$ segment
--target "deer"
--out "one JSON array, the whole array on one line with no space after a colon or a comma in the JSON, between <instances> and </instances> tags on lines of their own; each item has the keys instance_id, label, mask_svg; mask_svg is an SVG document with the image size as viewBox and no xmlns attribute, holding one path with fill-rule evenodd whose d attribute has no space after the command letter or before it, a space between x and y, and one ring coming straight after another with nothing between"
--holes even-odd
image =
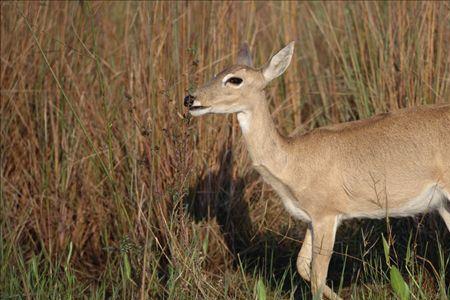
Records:
<instances>
[{"instance_id":1,"label":"deer","mask_svg":"<svg viewBox=\"0 0 450 300\"><path fill-rule=\"evenodd\" d=\"M432 211L438 211L450 232L450 104L425 105L395 110L365 119L319 127L304 133L287 136L280 134L273 122L266 97L265 90L269 83L284 73L290 64L294 51L294 41L272 56L261 68L254 68L248 44L244 43L238 52L236 64L224 69L207 83L185 97L183 102L191 115L197 117L208 114L236 114L253 166L278 195L287 211L295 218L307 223L304 240L296 261L297 271L304 280L310 282L313 299L342 299L325 283L337 229L343 220L355 218L377 218L414 216Z\"/></svg>"}]
</instances>

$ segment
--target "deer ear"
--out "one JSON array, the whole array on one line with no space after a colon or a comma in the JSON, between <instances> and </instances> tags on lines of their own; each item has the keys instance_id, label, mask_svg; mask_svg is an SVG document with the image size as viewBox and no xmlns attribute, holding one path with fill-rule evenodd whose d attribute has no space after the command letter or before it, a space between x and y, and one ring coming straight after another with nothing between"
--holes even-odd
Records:
<instances>
[{"instance_id":1,"label":"deer ear","mask_svg":"<svg viewBox=\"0 0 450 300\"><path fill-rule=\"evenodd\" d=\"M294 40L285 47L273 56L266 64L262 69L262 73L267 82L271 82L270 81L284 73L291 61L293 55L294 47Z\"/></svg>"},{"instance_id":2,"label":"deer ear","mask_svg":"<svg viewBox=\"0 0 450 300\"><path fill-rule=\"evenodd\" d=\"M237 60L237 64L246 66L253 67L253 64L251 56L249 47L247 42L244 42L241 46L240 51L239 49Z\"/></svg>"}]
</instances>

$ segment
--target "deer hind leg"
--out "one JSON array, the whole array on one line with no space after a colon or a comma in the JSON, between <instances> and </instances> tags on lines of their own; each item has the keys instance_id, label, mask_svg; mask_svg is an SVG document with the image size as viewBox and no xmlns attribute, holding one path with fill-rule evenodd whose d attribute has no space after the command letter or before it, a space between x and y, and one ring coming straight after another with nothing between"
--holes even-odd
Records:
<instances>
[{"instance_id":1,"label":"deer hind leg","mask_svg":"<svg viewBox=\"0 0 450 300\"><path fill-rule=\"evenodd\" d=\"M326 285L326 278L335 240L335 235L338 224L338 219L334 216L332 217L326 217L313 221L312 228L312 248L311 279L311 286L314 299L321 299L322 294L329 299L341 299L333 290Z\"/></svg>"}]
</instances>

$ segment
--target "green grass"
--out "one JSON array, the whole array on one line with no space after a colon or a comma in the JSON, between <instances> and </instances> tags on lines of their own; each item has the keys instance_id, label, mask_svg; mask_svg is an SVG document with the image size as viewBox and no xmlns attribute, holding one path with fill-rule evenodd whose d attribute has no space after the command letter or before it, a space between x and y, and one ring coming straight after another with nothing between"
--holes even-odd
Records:
<instances>
[{"instance_id":1,"label":"green grass","mask_svg":"<svg viewBox=\"0 0 450 300\"><path fill-rule=\"evenodd\" d=\"M191 119L183 108L182 100L187 90L201 84L234 60L239 44L246 39L250 43L256 64L261 65L275 51L291 40L296 40L294 59L286 74L267 88L272 113L278 128L285 134L303 132L319 126L364 118L380 112L424 104L450 102L449 9L445 2L328 3L324 2L187 2L1 2L0 201L0 299L300 299L310 297L309 285L296 274L295 260L303 239L304 224L289 217L275 194L253 170L234 115ZM356 299L391 299L408 292L411 299L449 299L450 234L436 214L413 219L345 222L339 230L328 277L330 285L344 297Z\"/></svg>"}]
</instances>

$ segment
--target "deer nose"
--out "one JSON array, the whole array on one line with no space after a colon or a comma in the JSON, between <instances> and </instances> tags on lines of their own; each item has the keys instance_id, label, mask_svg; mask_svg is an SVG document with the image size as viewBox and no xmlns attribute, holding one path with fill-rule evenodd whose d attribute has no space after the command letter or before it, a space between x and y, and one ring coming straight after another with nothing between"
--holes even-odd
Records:
<instances>
[{"instance_id":1,"label":"deer nose","mask_svg":"<svg viewBox=\"0 0 450 300\"><path fill-rule=\"evenodd\" d=\"M195 99L195 96L190 95L189 93L184 99L184 106L189 107L191 107Z\"/></svg>"}]
</instances>

